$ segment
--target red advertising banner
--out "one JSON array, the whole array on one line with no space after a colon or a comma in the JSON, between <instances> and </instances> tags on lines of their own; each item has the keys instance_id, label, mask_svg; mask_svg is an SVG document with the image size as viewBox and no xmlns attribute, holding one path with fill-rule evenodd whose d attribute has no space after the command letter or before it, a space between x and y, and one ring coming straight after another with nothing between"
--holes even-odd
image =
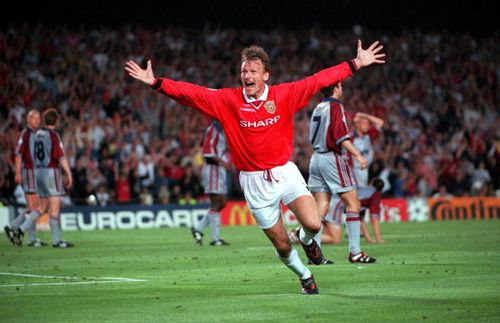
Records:
<instances>
[{"instance_id":1,"label":"red advertising banner","mask_svg":"<svg viewBox=\"0 0 500 323\"><path fill-rule=\"evenodd\" d=\"M221 223L223 226L244 225L256 225L256 222L249 209L245 201L228 201L225 207L221 213ZM285 224L290 225L294 225L299 224L295 216L291 210L285 205L281 204L281 210L283 218Z\"/></svg>"},{"instance_id":2,"label":"red advertising banner","mask_svg":"<svg viewBox=\"0 0 500 323\"><path fill-rule=\"evenodd\" d=\"M408 222L408 203L406 199L401 199L389 198L382 200L382 212L381 221L390 222Z\"/></svg>"},{"instance_id":3,"label":"red advertising banner","mask_svg":"<svg viewBox=\"0 0 500 323\"><path fill-rule=\"evenodd\" d=\"M221 223L223 226L244 225L255 225L256 222L249 209L245 201L228 201L225 207L221 213Z\"/></svg>"}]
</instances>

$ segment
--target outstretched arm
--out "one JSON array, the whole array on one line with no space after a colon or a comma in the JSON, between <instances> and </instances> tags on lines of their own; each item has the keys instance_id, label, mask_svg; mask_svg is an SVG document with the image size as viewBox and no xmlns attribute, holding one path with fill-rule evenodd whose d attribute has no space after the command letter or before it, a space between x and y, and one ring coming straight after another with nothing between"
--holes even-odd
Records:
<instances>
[{"instance_id":1,"label":"outstretched arm","mask_svg":"<svg viewBox=\"0 0 500 323\"><path fill-rule=\"evenodd\" d=\"M148 85L152 85L155 79L154 74L152 68L151 60L147 60L147 67L146 69L142 69L138 64L133 61L130 60L126 62L125 70L129 73L129 75L136 79L140 80Z\"/></svg>"},{"instance_id":2,"label":"outstretched arm","mask_svg":"<svg viewBox=\"0 0 500 323\"><path fill-rule=\"evenodd\" d=\"M386 63L384 59L386 53L378 53L383 49L383 45L379 45L379 41L376 41L369 46L366 50L362 49L362 45L361 40L358 40L357 57L352 61L356 64L358 68L368 66L375 63L380 64Z\"/></svg>"}]
</instances>

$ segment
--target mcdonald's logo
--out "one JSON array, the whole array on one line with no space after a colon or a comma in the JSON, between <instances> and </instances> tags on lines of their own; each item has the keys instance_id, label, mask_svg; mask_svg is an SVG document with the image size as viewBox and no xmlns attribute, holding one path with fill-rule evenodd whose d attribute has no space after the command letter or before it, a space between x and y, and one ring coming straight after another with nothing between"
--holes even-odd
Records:
<instances>
[{"instance_id":1,"label":"mcdonald's logo","mask_svg":"<svg viewBox=\"0 0 500 323\"><path fill-rule=\"evenodd\" d=\"M229 207L229 218L228 225L252 225L256 223L256 222L249 209L246 203L233 203L232 205L228 205Z\"/></svg>"}]
</instances>

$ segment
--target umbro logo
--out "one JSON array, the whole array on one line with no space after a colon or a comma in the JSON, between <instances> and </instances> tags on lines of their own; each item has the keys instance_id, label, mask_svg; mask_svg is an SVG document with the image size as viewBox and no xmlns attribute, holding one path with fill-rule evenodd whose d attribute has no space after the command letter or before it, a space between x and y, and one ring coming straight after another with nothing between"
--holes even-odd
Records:
<instances>
[{"instance_id":1,"label":"umbro logo","mask_svg":"<svg viewBox=\"0 0 500 323\"><path fill-rule=\"evenodd\" d=\"M256 110L249 104L243 104L242 108L241 106L241 111L252 112L256 112Z\"/></svg>"}]
</instances>

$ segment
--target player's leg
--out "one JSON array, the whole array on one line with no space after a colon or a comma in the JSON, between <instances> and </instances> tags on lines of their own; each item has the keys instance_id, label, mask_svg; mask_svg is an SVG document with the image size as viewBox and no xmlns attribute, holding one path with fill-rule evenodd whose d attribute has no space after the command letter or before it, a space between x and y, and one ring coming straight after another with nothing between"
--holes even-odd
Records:
<instances>
[{"instance_id":1,"label":"player's leg","mask_svg":"<svg viewBox=\"0 0 500 323\"><path fill-rule=\"evenodd\" d=\"M297 219L302 226L298 228L298 232L297 235L304 250L311 263L318 265L325 264L332 264L333 262L324 257L320 247L314 239L316 235L320 232L322 224L320 220L318 210L315 202L311 195L303 195L298 197L287 205L297 218Z\"/></svg>"},{"instance_id":2,"label":"player's leg","mask_svg":"<svg viewBox=\"0 0 500 323\"><path fill-rule=\"evenodd\" d=\"M323 217L323 230L324 234L322 236L323 243L328 243L339 244L341 240L342 228L342 218L344 211L344 205L340 198L336 194L331 197L328 211L325 217Z\"/></svg>"},{"instance_id":3,"label":"player's leg","mask_svg":"<svg viewBox=\"0 0 500 323\"><path fill-rule=\"evenodd\" d=\"M317 206L320 217L320 219L324 219L328 212L331 196L332 195L328 192L324 192L321 191L317 192L312 192L315 202ZM315 239L320 247L323 240L322 237L324 228L322 226L322 228L319 233L316 234Z\"/></svg>"},{"instance_id":4,"label":"player's leg","mask_svg":"<svg viewBox=\"0 0 500 323\"><path fill-rule=\"evenodd\" d=\"M321 237L321 239L323 244L339 244L341 241L341 226L328 222L323 222L323 233Z\"/></svg>"},{"instance_id":5,"label":"player's leg","mask_svg":"<svg viewBox=\"0 0 500 323\"><path fill-rule=\"evenodd\" d=\"M31 225L28 229L28 246L37 247L42 247L48 245L43 240L37 239L36 234L36 219L42 215L41 210L40 200L37 194L27 194L26 200L30 210L35 210L30 212L29 216L35 218ZM34 213L33 215L31 213Z\"/></svg>"},{"instance_id":6,"label":"player's leg","mask_svg":"<svg viewBox=\"0 0 500 323\"><path fill-rule=\"evenodd\" d=\"M31 194L27 194L27 203L30 210L26 215L24 222L19 226L17 230L14 230L14 239L16 244L20 246L22 245L22 241L25 234L26 233L33 229L36 224L36 221L41 214L43 214L44 210L40 203L39 195L33 193Z\"/></svg>"},{"instance_id":7,"label":"player's leg","mask_svg":"<svg viewBox=\"0 0 500 323\"><path fill-rule=\"evenodd\" d=\"M318 292L312 274L302 262L296 250L292 247L287 235L281 216L280 207L280 203L284 183L283 176L277 180L270 176L269 172L248 172L242 171L239 176L240 180L240 184L252 215L260 227L272 242L278 257L286 266L299 276L301 283L303 293L312 294ZM279 169L284 167L272 169L278 172L274 175L281 176L282 174Z\"/></svg>"},{"instance_id":8,"label":"player's leg","mask_svg":"<svg viewBox=\"0 0 500 323\"><path fill-rule=\"evenodd\" d=\"M302 287L302 293L307 294L316 294L319 292L315 283L313 275L301 260L296 249L292 247L290 242L281 216L278 216L277 222L271 227L263 230L272 243L279 259L291 270L299 277Z\"/></svg>"},{"instance_id":9,"label":"player's leg","mask_svg":"<svg viewBox=\"0 0 500 323\"><path fill-rule=\"evenodd\" d=\"M361 251L360 242L360 227L361 227L359 215L360 203L358 198L356 190L346 191L348 192L337 193L345 205L346 211L346 224L348 236L349 244L349 254L348 259L352 262L358 262L369 263L377 261L375 258L369 256Z\"/></svg>"},{"instance_id":10,"label":"player's leg","mask_svg":"<svg viewBox=\"0 0 500 323\"><path fill-rule=\"evenodd\" d=\"M61 238L60 213L61 200L61 196L57 195L58 196L51 196L48 198L49 210L49 224L51 229L52 239L52 246L55 248L64 248L73 247L73 244L66 241Z\"/></svg>"},{"instance_id":11,"label":"player's leg","mask_svg":"<svg viewBox=\"0 0 500 323\"><path fill-rule=\"evenodd\" d=\"M223 194L210 194L211 204L211 208L209 212L209 221L211 228L211 238L212 240L210 244L216 246L229 245L229 243L220 237L220 220L221 216L220 213L224 208L226 204L226 196Z\"/></svg>"},{"instance_id":12,"label":"player's leg","mask_svg":"<svg viewBox=\"0 0 500 323\"><path fill-rule=\"evenodd\" d=\"M283 177L282 191L283 190L281 201L291 209L301 226L297 230L297 236L310 262L317 265L334 263L324 257L320 247L314 238L321 230L322 225L317 205L308 188L302 175L294 163L289 162L279 170L286 175L276 174L280 177ZM322 186L321 179L315 171L320 163L317 158L313 158L311 162L310 169L309 185L315 188L313 192L318 192L325 191Z\"/></svg>"}]
</instances>

